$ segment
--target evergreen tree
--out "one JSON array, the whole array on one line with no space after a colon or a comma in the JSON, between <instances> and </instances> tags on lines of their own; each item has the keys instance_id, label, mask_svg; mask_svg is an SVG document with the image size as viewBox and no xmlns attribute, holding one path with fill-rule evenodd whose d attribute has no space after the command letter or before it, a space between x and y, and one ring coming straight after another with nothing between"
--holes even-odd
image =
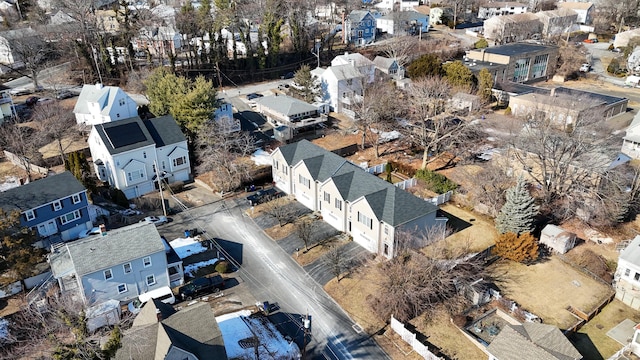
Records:
<instances>
[{"instance_id":1,"label":"evergreen tree","mask_svg":"<svg viewBox=\"0 0 640 360\"><path fill-rule=\"evenodd\" d=\"M460 87L471 86L473 82L473 74L461 61L457 60L443 65L444 70L446 75L445 75L450 84L455 87Z\"/></svg>"},{"instance_id":2,"label":"evergreen tree","mask_svg":"<svg viewBox=\"0 0 640 360\"><path fill-rule=\"evenodd\" d=\"M24 227L20 228L20 213L18 210L10 212L0 209L0 271L4 272L0 280L0 284L6 284L29 277L33 274L34 266L44 260L42 249L33 247L33 243L37 240L34 230Z\"/></svg>"},{"instance_id":3,"label":"evergreen tree","mask_svg":"<svg viewBox=\"0 0 640 360\"><path fill-rule=\"evenodd\" d=\"M320 87L318 83L313 78L310 71L310 67L306 64L301 66L299 70L295 72L293 82L297 86L293 88L294 93L304 101L308 103L312 103L316 101L316 97L318 97L320 93Z\"/></svg>"},{"instance_id":4,"label":"evergreen tree","mask_svg":"<svg viewBox=\"0 0 640 360\"><path fill-rule=\"evenodd\" d=\"M489 71L484 67L478 74L478 94L482 99L483 101L488 102L491 98L492 94L491 91L494 85L493 77Z\"/></svg>"},{"instance_id":5,"label":"evergreen tree","mask_svg":"<svg viewBox=\"0 0 640 360\"><path fill-rule=\"evenodd\" d=\"M510 232L519 235L533 230L533 222L538 213L538 207L526 188L527 184L521 176L515 186L507 190L506 201L495 220L495 225L498 232L502 234Z\"/></svg>"},{"instance_id":6,"label":"evergreen tree","mask_svg":"<svg viewBox=\"0 0 640 360\"><path fill-rule=\"evenodd\" d=\"M441 61L436 55L432 54L426 54L417 59L410 64L407 68L407 75L412 79L416 79L421 77L436 76L443 76L444 74Z\"/></svg>"},{"instance_id":7,"label":"evergreen tree","mask_svg":"<svg viewBox=\"0 0 640 360\"><path fill-rule=\"evenodd\" d=\"M502 234L497 238L493 253L504 258L523 263L534 261L538 258L538 243L531 233L523 233L519 235L512 232L508 232L503 234Z\"/></svg>"}]
</instances>

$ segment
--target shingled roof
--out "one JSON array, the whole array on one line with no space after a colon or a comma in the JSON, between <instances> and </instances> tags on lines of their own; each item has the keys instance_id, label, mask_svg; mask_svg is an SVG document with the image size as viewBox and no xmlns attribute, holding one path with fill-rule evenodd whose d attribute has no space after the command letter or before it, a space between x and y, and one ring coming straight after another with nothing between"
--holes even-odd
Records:
<instances>
[{"instance_id":1,"label":"shingled roof","mask_svg":"<svg viewBox=\"0 0 640 360\"><path fill-rule=\"evenodd\" d=\"M305 102L288 96L279 95L277 96L269 96L256 99L255 102L274 111L287 116L291 116L301 114L307 112L314 112L318 110L317 107Z\"/></svg>"},{"instance_id":2,"label":"shingled roof","mask_svg":"<svg viewBox=\"0 0 640 360\"><path fill-rule=\"evenodd\" d=\"M186 139L173 117L169 115L142 121L138 116L112 122L97 124L94 128L109 153L113 155L147 146L152 145L156 147L161 147L185 141Z\"/></svg>"},{"instance_id":3,"label":"shingled roof","mask_svg":"<svg viewBox=\"0 0 640 360\"><path fill-rule=\"evenodd\" d=\"M493 341L492 340L487 349L495 358L502 360L519 360L524 358L542 360L573 360L582 359L582 356L557 327L550 325L526 322L522 325L508 325L502 329Z\"/></svg>"},{"instance_id":4,"label":"shingled roof","mask_svg":"<svg viewBox=\"0 0 640 360\"><path fill-rule=\"evenodd\" d=\"M28 210L33 209L48 203L82 192L86 190L82 184L69 172L64 172L57 175L51 175L45 178L31 182L25 185L13 188L1 193L0 194L0 208L6 211L18 210L22 212Z\"/></svg>"}]
</instances>

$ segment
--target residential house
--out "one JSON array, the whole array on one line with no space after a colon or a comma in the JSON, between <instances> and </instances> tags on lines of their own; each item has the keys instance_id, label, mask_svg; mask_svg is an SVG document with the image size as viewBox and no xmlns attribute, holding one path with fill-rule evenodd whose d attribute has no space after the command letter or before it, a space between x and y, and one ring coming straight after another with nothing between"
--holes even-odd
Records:
<instances>
[{"instance_id":1,"label":"residential house","mask_svg":"<svg viewBox=\"0 0 640 360\"><path fill-rule=\"evenodd\" d=\"M524 358L533 359L558 360L579 360L584 358L574 346L556 326L532 322L525 322L520 325L506 324L495 337L485 350L489 353L489 360L519 360Z\"/></svg>"},{"instance_id":2,"label":"residential house","mask_svg":"<svg viewBox=\"0 0 640 360\"><path fill-rule=\"evenodd\" d=\"M138 36L134 40L134 49L137 51L148 51L153 56L163 57L171 54L175 54L182 48L182 35L172 26L158 26L156 27L145 27L141 28Z\"/></svg>"},{"instance_id":3,"label":"residential house","mask_svg":"<svg viewBox=\"0 0 640 360\"><path fill-rule=\"evenodd\" d=\"M608 95L562 87L549 90L549 95L531 93L510 97L509 106L514 116L525 117L535 114L544 113L546 118L562 126L574 123L581 118L588 118L602 121L625 112L628 104L628 99Z\"/></svg>"},{"instance_id":4,"label":"residential house","mask_svg":"<svg viewBox=\"0 0 640 360\"><path fill-rule=\"evenodd\" d=\"M123 333L122 344L115 356L115 360L142 360L165 359L203 360L207 359L226 360L227 355L222 334L210 305L205 302L201 302L191 306L186 306L177 312L172 307L157 300L153 300L146 303L134 320L131 328Z\"/></svg>"},{"instance_id":5,"label":"residential house","mask_svg":"<svg viewBox=\"0 0 640 360\"><path fill-rule=\"evenodd\" d=\"M483 19L487 19L496 16L510 15L526 13L528 5L522 3L514 2L489 2L479 6L478 18Z\"/></svg>"},{"instance_id":6,"label":"residential house","mask_svg":"<svg viewBox=\"0 0 640 360\"><path fill-rule=\"evenodd\" d=\"M640 127L637 125L640 125L640 115L636 114L630 124L626 130L626 134L623 139L623 142L621 151L632 158L636 159L640 159Z\"/></svg>"},{"instance_id":7,"label":"residential house","mask_svg":"<svg viewBox=\"0 0 640 360\"><path fill-rule=\"evenodd\" d=\"M470 113L480 109L482 104L481 98L477 95L474 95L462 92L457 92L459 93L454 94L448 102L452 109L459 110L465 110Z\"/></svg>"},{"instance_id":8,"label":"residential house","mask_svg":"<svg viewBox=\"0 0 640 360\"><path fill-rule=\"evenodd\" d=\"M371 12L363 10L353 10L347 17L344 24L343 35L344 33L343 42L346 43L356 44L357 46L369 44L374 42L376 38L376 20Z\"/></svg>"},{"instance_id":9,"label":"residential house","mask_svg":"<svg viewBox=\"0 0 640 360\"><path fill-rule=\"evenodd\" d=\"M392 35L419 35L423 33L427 33L429 29L429 16L415 11L402 11L400 12L393 12L376 19L376 26L379 31L385 33Z\"/></svg>"},{"instance_id":10,"label":"residential house","mask_svg":"<svg viewBox=\"0 0 640 360\"><path fill-rule=\"evenodd\" d=\"M120 28L120 25L118 21L116 11L112 9L106 10L96 10L95 13L96 23L98 31L106 33L110 33L114 34L118 32Z\"/></svg>"},{"instance_id":11,"label":"residential house","mask_svg":"<svg viewBox=\"0 0 640 360\"><path fill-rule=\"evenodd\" d=\"M39 180L34 181L22 186L16 187L0 193L0 207L5 211L12 211L16 210L20 212L20 226L36 229L39 236L43 238L55 236L51 242L57 242L58 238L63 241L76 239L79 233L93 227L89 214L87 192L83 185L68 171L57 175L51 175Z\"/></svg>"},{"instance_id":12,"label":"residential house","mask_svg":"<svg viewBox=\"0 0 640 360\"><path fill-rule=\"evenodd\" d=\"M567 8L560 8L556 10L544 11L536 13L542 24L542 34L547 37L557 35L565 34L572 31L573 26L578 22L578 15L574 10Z\"/></svg>"},{"instance_id":13,"label":"residential house","mask_svg":"<svg viewBox=\"0 0 640 360\"><path fill-rule=\"evenodd\" d=\"M0 123L9 118L16 117L15 109L11 94L10 95L11 88L0 84Z\"/></svg>"},{"instance_id":14,"label":"residential house","mask_svg":"<svg viewBox=\"0 0 640 360\"><path fill-rule=\"evenodd\" d=\"M214 111L214 119L224 131L229 132L237 132L241 130L241 124L239 119L233 117L233 106L229 103L224 102Z\"/></svg>"},{"instance_id":15,"label":"residential house","mask_svg":"<svg viewBox=\"0 0 640 360\"><path fill-rule=\"evenodd\" d=\"M15 40L38 36L38 33L33 29L29 27L19 29L3 31L0 32L0 65L9 65L13 68L22 68L24 64L19 54L16 53L12 45ZM5 66L0 66L0 74L12 69L10 69Z\"/></svg>"},{"instance_id":16,"label":"residential house","mask_svg":"<svg viewBox=\"0 0 640 360\"><path fill-rule=\"evenodd\" d=\"M422 233L435 226L439 222L436 218L437 207L367 172L343 158L303 139L299 142L279 147L271 154L273 178L276 186L284 192L295 197L299 202L311 210L319 212L325 221L336 229L352 236L354 241L372 253L391 258L396 255L397 240L403 232Z\"/></svg>"},{"instance_id":17,"label":"residential house","mask_svg":"<svg viewBox=\"0 0 640 360\"><path fill-rule=\"evenodd\" d=\"M552 250L561 254L564 254L575 246L576 238L576 234L568 231L558 226L551 224L547 224L541 233L540 239L540 243L545 245Z\"/></svg>"},{"instance_id":18,"label":"residential house","mask_svg":"<svg viewBox=\"0 0 640 360\"><path fill-rule=\"evenodd\" d=\"M54 26L72 23L76 22L76 20L74 19L69 15L63 11L59 9L55 14L51 16L49 20L49 24Z\"/></svg>"},{"instance_id":19,"label":"residential house","mask_svg":"<svg viewBox=\"0 0 640 360\"><path fill-rule=\"evenodd\" d=\"M335 112L342 113L352 118L355 116L354 106L362 99L363 91L363 74L351 64L343 65L331 66L326 69L317 68L312 71L313 76L318 78L323 97L322 101L329 103L331 109Z\"/></svg>"},{"instance_id":20,"label":"residential house","mask_svg":"<svg viewBox=\"0 0 640 360\"><path fill-rule=\"evenodd\" d=\"M504 82L508 81L517 82L523 82L539 78L544 78L554 76L558 55L558 48L554 46L541 45L528 43L515 43L481 49L476 49L468 51L466 55L466 59L471 62L471 70L478 69L486 66L494 78L494 82ZM514 15L517 16L523 16L531 14Z\"/></svg>"},{"instance_id":21,"label":"residential house","mask_svg":"<svg viewBox=\"0 0 640 360\"><path fill-rule=\"evenodd\" d=\"M616 298L636 310L640 310L640 235L637 235L620 253L617 268L614 277L614 285L616 292Z\"/></svg>"},{"instance_id":22,"label":"residential house","mask_svg":"<svg viewBox=\"0 0 640 360\"><path fill-rule=\"evenodd\" d=\"M367 82L372 83L375 79L375 64L370 60L366 57L359 53L352 53L346 52L342 55L335 56L331 62L331 66L347 65L351 65L355 67L364 77Z\"/></svg>"},{"instance_id":23,"label":"residential house","mask_svg":"<svg viewBox=\"0 0 640 360\"><path fill-rule=\"evenodd\" d=\"M110 86L104 86L100 83L93 85L84 85L73 110L78 125L95 125L134 117L138 115L137 105L134 100L118 87Z\"/></svg>"},{"instance_id":24,"label":"residential house","mask_svg":"<svg viewBox=\"0 0 640 360\"><path fill-rule=\"evenodd\" d=\"M276 126L285 126L292 130L284 140L289 140L292 135L305 128L312 127L316 125L327 121L327 115L317 106L292 97L280 95L269 96L256 99L257 111L266 117L267 121Z\"/></svg>"},{"instance_id":25,"label":"residential house","mask_svg":"<svg viewBox=\"0 0 640 360\"><path fill-rule=\"evenodd\" d=\"M595 7L593 3L589 2L558 2L557 4L558 8L570 9L577 13L577 23L585 25L591 24L593 19L593 15L595 11Z\"/></svg>"},{"instance_id":26,"label":"residential house","mask_svg":"<svg viewBox=\"0 0 640 360\"><path fill-rule=\"evenodd\" d=\"M415 7L420 5L420 1L416 0L382 0L376 4L375 3L375 7L385 12L402 11L412 11Z\"/></svg>"},{"instance_id":27,"label":"residential house","mask_svg":"<svg viewBox=\"0 0 640 360\"><path fill-rule=\"evenodd\" d=\"M144 121L137 117L95 125L89 134L88 142L97 176L102 181L107 182L112 186L123 191L128 199L135 198L155 190L161 176L162 182L171 183L190 180L191 174L188 150L186 138L171 115L167 115L162 117L149 119Z\"/></svg>"},{"instance_id":28,"label":"residential house","mask_svg":"<svg viewBox=\"0 0 640 360\"><path fill-rule=\"evenodd\" d=\"M405 70L404 66L398 64L397 60L381 56L377 56L373 61L375 68L381 72L390 76L393 78L402 79L405 75Z\"/></svg>"},{"instance_id":29,"label":"residential house","mask_svg":"<svg viewBox=\"0 0 640 360\"><path fill-rule=\"evenodd\" d=\"M489 18L484 21L484 35L488 40L493 40L498 44L503 44L516 42L534 38L541 36L543 29L542 23L536 14L530 13L524 13L511 15L497 16Z\"/></svg>"},{"instance_id":30,"label":"residential house","mask_svg":"<svg viewBox=\"0 0 640 360\"><path fill-rule=\"evenodd\" d=\"M61 291L83 301L88 306L97 304L110 300L117 300L124 304L133 300L141 294L170 285L165 245L154 224L139 223L72 242L53 248L48 260L50 264L53 277L57 282Z\"/></svg>"},{"instance_id":31,"label":"residential house","mask_svg":"<svg viewBox=\"0 0 640 360\"><path fill-rule=\"evenodd\" d=\"M442 24L448 20L453 20L453 11L451 8L443 7L432 7L425 5L421 5L419 6L415 6L413 10L422 14L429 16L429 25L433 26Z\"/></svg>"}]
</instances>

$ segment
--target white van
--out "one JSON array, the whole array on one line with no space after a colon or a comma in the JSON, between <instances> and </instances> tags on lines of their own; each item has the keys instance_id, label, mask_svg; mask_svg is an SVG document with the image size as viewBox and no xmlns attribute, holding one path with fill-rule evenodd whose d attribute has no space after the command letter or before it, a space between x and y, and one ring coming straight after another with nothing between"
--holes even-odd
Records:
<instances>
[{"instance_id":1,"label":"white van","mask_svg":"<svg viewBox=\"0 0 640 360\"><path fill-rule=\"evenodd\" d=\"M170 287L166 286L139 295L138 297L128 304L128 310L132 313L137 314L140 310L143 304L152 299L159 300L166 304L175 304L175 297Z\"/></svg>"}]
</instances>

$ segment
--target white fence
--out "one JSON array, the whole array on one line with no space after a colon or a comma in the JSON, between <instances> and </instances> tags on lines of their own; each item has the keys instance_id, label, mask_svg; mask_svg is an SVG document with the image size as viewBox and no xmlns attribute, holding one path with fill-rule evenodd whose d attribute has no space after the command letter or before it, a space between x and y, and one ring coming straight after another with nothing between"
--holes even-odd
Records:
<instances>
[{"instance_id":1,"label":"white fence","mask_svg":"<svg viewBox=\"0 0 640 360\"><path fill-rule=\"evenodd\" d=\"M450 190L450 191L432 198L430 199L426 199L426 201L431 201L434 205L438 206L449 201L450 200L453 193L454 192Z\"/></svg>"},{"instance_id":2,"label":"white fence","mask_svg":"<svg viewBox=\"0 0 640 360\"><path fill-rule=\"evenodd\" d=\"M383 163L372 167L366 168L366 171L369 173L377 175L382 173L385 172L385 167L387 163Z\"/></svg>"},{"instance_id":3,"label":"white fence","mask_svg":"<svg viewBox=\"0 0 640 360\"><path fill-rule=\"evenodd\" d=\"M21 158L21 157L8 151L4 150L4 154L7 159L15 165L23 169L27 170L27 166L31 172L36 172L42 175L48 175L48 169L32 164L25 158Z\"/></svg>"},{"instance_id":4,"label":"white fence","mask_svg":"<svg viewBox=\"0 0 640 360\"><path fill-rule=\"evenodd\" d=\"M429 351L426 345L422 344L417 338L416 334L412 332L405 328L404 324L396 320L392 315L391 320L391 327L395 332L399 334L404 341L411 345L414 351L425 359L430 360L441 360L442 358L438 357Z\"/></svg>"},{"instance_id":5,"label":"white fence","mask_svg":"<svg viewBox=\"0 0 640 360\"><path fill-rule=\"evenodd\" d=\"M411 178L400 182L394 184L394 185L404 190L406 190L416 185L417 184L417 180L415 178Z\"/></svg>"}]
</instances>

